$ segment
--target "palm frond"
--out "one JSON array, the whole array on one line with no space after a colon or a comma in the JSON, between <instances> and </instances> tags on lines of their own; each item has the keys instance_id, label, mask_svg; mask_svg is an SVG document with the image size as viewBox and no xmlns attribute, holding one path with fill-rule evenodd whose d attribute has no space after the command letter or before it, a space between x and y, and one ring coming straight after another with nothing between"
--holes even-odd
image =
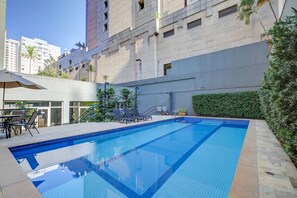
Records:
<instances>
[{"instance_id":1,"label":"palm frond","mask_svg":"<svg viewBox=\"0 0 297 198\"><path fill-rule=\"evenodd\" d=\"M270 2L270 0L258 0L257 2L257 6L258 8L262 6L266 3Z\"/></svg>"},{"instance_id":2,"label":"palm frond","mask_svg":"<svg viewBox=\"0 0 297 198\"><path fill-rule=\"evenodd\" d=\"M238 7L239 14L238 19L244 21L246 25L247 24L250 24L250 19L251 15L255 12L254 6L255 4L255 0L241 0L241 1Z\"/></svg>"}]
</instances>

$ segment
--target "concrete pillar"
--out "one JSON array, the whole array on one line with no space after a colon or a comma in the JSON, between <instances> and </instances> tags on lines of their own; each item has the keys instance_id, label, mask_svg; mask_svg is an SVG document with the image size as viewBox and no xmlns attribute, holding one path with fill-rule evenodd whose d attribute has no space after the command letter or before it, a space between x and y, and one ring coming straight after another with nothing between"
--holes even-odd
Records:
<instances>
[{"instance_id":1,"label":"concrete pillar","mask_svg":"<svg viewBox=\"0 0 297 198\"><path fill-rule=\"evenodd\" d=\"M63 124L65 124L69 123L69 110L70 106L69 105L70 101L69 100L65 100L64 102L63 100L63 108L62 106L63 110L62 108L63 116L62 114L63 118Z\"/></svg>"},{"instance_id":2,"label":"concrete pillar","mask_svg":"<svg viewBox=\"0 0 297 198\"><path fill-rule=\"evenodd\" d=\"M0 97L1 95L0 102L0 109L2 109L3 103L3 89L0 89L0 94L1 92ZM2 115L2 111L0 111L0 115Z\"/></svg>"},{"instance_id":3,"label":"concrete pillar","mask_svg":"<svg viewBox=\"0 0 297 198\"><path fill-rule=\"evenodd\" d=\"M153 61L154 59L153 65L154 63L154 77L158 77L158 45L157 47L158 43L158 36L156 35L154 36L153 37L154 42L153 49L154 55L153 59L154 57Z\"/></svg>"}]
</instances>

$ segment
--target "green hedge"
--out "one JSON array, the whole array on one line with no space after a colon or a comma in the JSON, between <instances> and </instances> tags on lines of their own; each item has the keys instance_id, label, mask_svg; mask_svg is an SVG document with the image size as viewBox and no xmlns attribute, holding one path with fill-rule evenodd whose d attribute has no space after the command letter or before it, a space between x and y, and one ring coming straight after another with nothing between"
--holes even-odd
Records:
<instances>
[{"instance_id":1,"label":"green hedge","mask_svg":"<svg viewBox=\"0 0 297 198\"><path fill-rule=\"evenodd\" d=\"M286 18L285 20L276 22L272 28L268 32L270 39L269 43L272 45L272 49L269 55L270 66L265 74L262 88L260 91L260 97L265 118L268 124L285 150L297 167L297 55L297 10L293 10L294 15Z\"/></svg>"},{"instance_id":2,"label":"green hedge","mask_svg":"<svg viewBox=\"0 0 297 198\"><path fill-rule=\"evenodd\" d=\"M225 93L217 94L209 94L195 95L192 97L193 105L194 112L198 115L206 116L223 117L249 118L255 118L260 119L264 117L261 111L259 97L258 92L254 91L250 91L248 92Z\"/></svg>"}]
</instances>

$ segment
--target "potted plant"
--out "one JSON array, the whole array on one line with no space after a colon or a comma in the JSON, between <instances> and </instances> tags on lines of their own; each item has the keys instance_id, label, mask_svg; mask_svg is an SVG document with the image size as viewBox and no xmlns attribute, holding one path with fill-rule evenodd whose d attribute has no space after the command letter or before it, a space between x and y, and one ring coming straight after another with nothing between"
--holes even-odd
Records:
<instances>
[{"instance_id":1,"label":"potted plant","mask_svg":"<svg viewBox=\"0 0 297 198\"><path fill-rule=\"evenodd\" d=\"M179 116L185 116L186 114L186 109L185 108L181 108L177 110Z\"/></svg>"}]
</instances>

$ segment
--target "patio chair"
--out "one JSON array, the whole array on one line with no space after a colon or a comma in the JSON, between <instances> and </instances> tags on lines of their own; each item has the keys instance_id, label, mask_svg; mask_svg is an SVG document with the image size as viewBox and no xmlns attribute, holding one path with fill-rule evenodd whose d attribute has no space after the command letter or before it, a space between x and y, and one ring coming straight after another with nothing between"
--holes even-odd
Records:
<instances>
[{"instance_id":1,"label":"patio chair","mask_svg":"<svg viewBox=\"0 0 297 198\"><path fill-rule=\"evenodd\" d=\"M152 119L152 116L148 116L140 114L137 108L134 108L133 111L133 115L138 117L142 117L144 121L145 120Z\"/></svg>"},{"instance_id":2,"label":"patio chair","mask_svg":"<svg viewBox=\"0 0 297 198\"><path fill-rule=\"evenodd\" d=\"M12 118L12 122L25 122L26 120L26 111L24 110L13 110L12 113L12 115L17 115L21 117L18 117Z\"/></svg>"},{"instance_id":3,"label":"patio chair","mask_svg":"<svg viewBox=\"0 0 297 198\"><path fill-rule=\"evenodd\" d=\"M31 135L32 137L33 135L30 129L35 129L39 135L39 132L37 128L36 129L36 124L35 120L39 114L41 112L37 111L34 111L31 116L28 120L27 122L23 123L12 123L12 127L20 127L20 134L22 131L22 127L24 127L26 131L27 129Z\"/></svg>"},{"instance_id":4,"label":"patio chair","mask_svg":"<svg viewBox=\"0 0 297 198\"><path fill-rule=\"evenodd\" d=\"M120 121L122 124L122 122L126 122L126 125L129 121L130 122L134 121L135 123L135 119L131 118L125 117L122 115L120 110L118 109L114 109L113 111L114 117L115 119Z\"/></svg>"},{"instance_id":5,"label":"patio chair","mask_svg":"<svg viewBox=\"0 0 297 198\"><path fill-rule=\"evenodd\" d=\"M12 113L12 115L17 115L20 117L13 117L10 122L12 123L10 124L16 124L25 123L26 121L26 111L24 110L13 110ZM15 134L16 136L18 132L19 131L15 128L12 128ZM21 129L20 130L21 132Z\"/></svg>"},{"instance_id":6,"label":"patio chair","mask_svg":"<svg viewBox=\"0 0 297 198\"><path fill-rule=\"evenodd\" d=\"M6 129L4 123L0 121L0 132L5 133Z\"/></svg>"}]
</instances>

